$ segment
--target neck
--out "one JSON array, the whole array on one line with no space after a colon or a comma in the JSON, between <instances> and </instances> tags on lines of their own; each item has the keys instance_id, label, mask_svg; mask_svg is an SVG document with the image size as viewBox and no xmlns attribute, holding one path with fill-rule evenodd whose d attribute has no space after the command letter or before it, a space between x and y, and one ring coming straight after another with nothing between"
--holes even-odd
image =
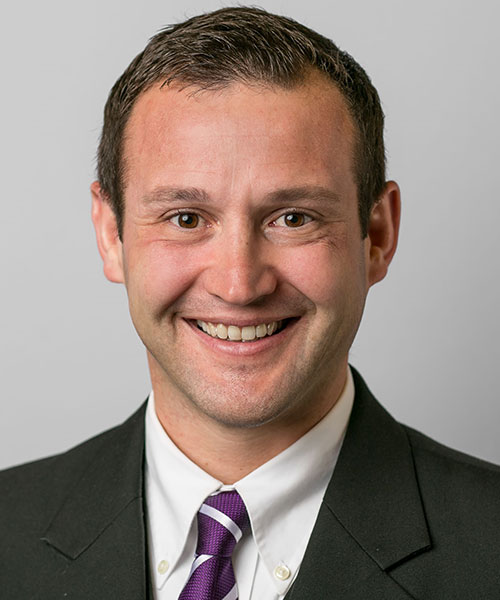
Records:
<instances>
[{"instance_id":1,"label":"neck","mask_svg":"<svg viewBox=\"0 0 500 600\"><path fill-rule=\"evenodd\" d=\"M163 428L174 443L188 458L213 477L225 484L230 485L241 479L290 446L319 422L336 403L342 392L346 379L346 367L336 379L313 401L309 402L299 410L291 410L268 423L252 427L232 426L222 423L199 411L192 403L181 398L170 386L164 385L152 374L156 413Z\"/></svg>"}]
</instances>

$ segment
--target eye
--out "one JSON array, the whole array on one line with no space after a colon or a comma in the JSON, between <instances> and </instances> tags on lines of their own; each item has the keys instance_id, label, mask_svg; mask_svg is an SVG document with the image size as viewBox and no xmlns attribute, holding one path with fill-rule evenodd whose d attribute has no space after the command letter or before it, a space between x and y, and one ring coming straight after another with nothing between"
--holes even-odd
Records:
<instances>
[{"instance_id":1,"label":"eye","mask_svg":"<svg viewBox=\"0 0 500 600\"><path fill-rule=\"evenodd\" d=\"M194 213L190 213L186 212L187 213L182 213L175 215L171 217L171 221L176 225L181 228L189 229L193 229L197 227L202 219L198 215Z\"/></svg>"},{"instance_id":2,"label":"eye","mask_svg":"<svg viewBox=\"0 0 500 600\"><path fill-rule=\"evenodd\" d=\"M285 226L291 228L297 228L302 226L311 221L311 217L303 213L297 212L291 212L283 215L274 221L274 224L280 226Z\"/></svg>"}]
</instances>

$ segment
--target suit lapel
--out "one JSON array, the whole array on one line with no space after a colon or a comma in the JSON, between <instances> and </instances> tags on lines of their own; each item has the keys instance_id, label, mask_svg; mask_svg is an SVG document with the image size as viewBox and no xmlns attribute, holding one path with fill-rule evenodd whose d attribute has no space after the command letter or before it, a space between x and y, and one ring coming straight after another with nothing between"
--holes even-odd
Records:
<instances>
[{"instance_id":1,"label":"suit lapel","mask_svg":"<svg viewBox=\"0 0 500 600\"><path fill-rule=\"evenodd\" d=\"M52 597L63 597L63 593L71 591L70 598L81 599L95 597L96 592L101 597L115 597L121 600L135 600L147 597L148 584L144 519L143 484L144 406L123 425L105 434L99 450L87 457L88 467L74 488L68 494L65 501L46 532L43 539L48 546L47 550L57 554L65 563L52 580Z\"/></svg>"},{"instance_id":2,"label":"suit lapel","mask_svg":"<svg viewBox=\"0 0 500 600\"><path fill-rule=\"evenodd\" d=\"M387 574L391 567L429 549L431 545L413 464L411 449L404 430L375 400L359 375L353 370L356 392L355 402L346 435L334 474L326 492L320 512L295 584L287 596L287 600L320 600L337 597L346 600L407 600L412 597Z\"/></svg>"}]
</instances>

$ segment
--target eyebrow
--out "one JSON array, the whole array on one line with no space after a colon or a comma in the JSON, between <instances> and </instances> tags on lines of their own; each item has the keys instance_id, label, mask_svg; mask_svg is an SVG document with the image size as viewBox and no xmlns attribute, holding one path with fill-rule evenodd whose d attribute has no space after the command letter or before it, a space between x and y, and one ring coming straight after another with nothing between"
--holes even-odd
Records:
<instances>
[{"instance_id":1,"label":"eyebrow","mask_svg":"<svg viewBox=\"0 0 500 600\"><path fill-rule=\"evenodd\" d=\"M196 188L158 187L143 197L143 201L147 204L158 204L178 202L196 203L201 202L205 203L210 201L209 195L204 190Z\"/></svg>"},{"instance_id":2,"label":"eyebrow","mask_svg":"<svg viewBox=\"0 0 500 600\"><path fill-rule=\"evenodd\" d=\"M322 201L326 200L334 202L340 202L340 196L331 189L320 186L302 186L300 187L296 187L286 188L274 191L266 195L266 200L272 203L284 202L289 203L293 203L305 200L318 201Z\"/></svg>"},{"instance_id":3,"label":"eyebrow","mask_svg":"<svg viewBox=\"0 0 500 600\"><path fill-rule=\"evenodd\" d=\"M264 198L265 202L271 204L284 203L293 203L306 200L313 201L325 201L340 202L340 196L331 189L320 186L300 186L295 187L279 189L266 194ZM191 187L183 188L162 186L155 189L143 197L143 201L147 204L159 204L180 202L187 203L210 203L210 195L203 189Z\"/></svg>"}]
</instances>

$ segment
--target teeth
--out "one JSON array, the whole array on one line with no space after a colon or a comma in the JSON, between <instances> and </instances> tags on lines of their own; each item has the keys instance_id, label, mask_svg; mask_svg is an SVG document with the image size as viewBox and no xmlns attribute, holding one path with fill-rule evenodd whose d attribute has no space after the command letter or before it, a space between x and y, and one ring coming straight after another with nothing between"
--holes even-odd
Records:
<instances>
[{"instance_id":1,"label":"teeth","mask_svg":"<svg viewBox=\"0 0 500 600\"><path fill-rule=\"evenodd\" d=\"M228 327L228 336L231 341L238 341L242 339L242 332L239 327L232 325Z\"/></svg>"},{"instance_id":2,"label":"teeth","mask_svg":"<svg viewBox=\"0 0 500 600\"><path fill-rule=\"evenodd\" d=\"M255 327L253 326L246 326L242 328L241 333L241 339L244 341L250 341L254 339L255 339L256 335Z\"/></svg>"},{"instance_id":3,"label":"teeth","mask_svg":"<svg viewBox=\"0 0 500 600\"><path fill-rule=\"evenodd\" d=\"M214 323L197 320L196 322L199 328L212 337L233 341L243 341L241 342L251 341L257 338L261 338L272 335L281 328L283 321L274 321L267 324L263 323L255 326L245 326L241 328L234 325L214 324Z\"/></svg>"},{"instance_id":4,"label":"teeth","mask_svg":"<svg viewBox=\"0 0 500 600\"><path fill-rule=\"evenodd\" d=\"M227 339L227 335L228 331L226 326L222 324L218 324L216 327L216 334L218 338L223 339Z\"/></svg>"},{"instance_id":5,"label":"teeth","mask_svg":"<svg viewBox=\"0 0 500 600\"><path fill-rule=\"evenodd\" d=\"M257 338L261 338L267 335L267 327L265 324L261 324L255 327L255 329Z\"/></svg>"}]
</instances>

